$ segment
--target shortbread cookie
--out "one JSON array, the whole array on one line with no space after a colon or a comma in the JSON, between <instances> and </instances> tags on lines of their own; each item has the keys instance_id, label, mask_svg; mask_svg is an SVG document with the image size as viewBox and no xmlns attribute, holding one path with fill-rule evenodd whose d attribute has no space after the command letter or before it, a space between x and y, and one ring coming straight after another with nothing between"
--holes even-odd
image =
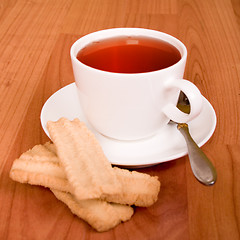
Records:
<instances>
[{"instance_id":1,"label":"shortbread cookie","mask_svg":"<svg viewBox=\"0 0 240 240\"><path fill-rule=\"evenodd\" d=\"M74 195L78 200L95 198L99 198L104 194L115 194L122 191L122 186L115 175L110 163L105 156L101 148L94 135L87 128L84 123L81 122L77 119L71 121L65 118L62 118L55 122L48 121L47 126L50 136L56 147L58 157L66 173L68 181L72 186L74 190Z\"/></svg>"},{"instance_id":2,"label":"shortbread cookie","mask_svg":"<svg viewBox=\"0 0 240 240\"><path fill-rule=\"evenodd\" d=\"M158 181L158 177L154 176L153 177L147 174L142 173L135 171L131 171L114 167L114 171L118 179L123 187L123 191L119 193L102 196L102 198L109 202L112 202L137 206L146 207L150 206L156 202L158 198L158 194L160 190L160 182Z\"/></svg>"},{"instance_id":3,"label":"shortbread cookie","mask_svg":"<svg viewBox=\"0 0 240 240\"><path fill-rule=\"evenodd\" d=\"M19 159L15 160L10 171L10 177L14 180L19 182L45 186L46 187L67 192L74 194L73 190L66 178L66 175L62 167L59 163L59 160L55 152L54 144L47 143L44 145L37 145L32 149L21 155ZM123 187L122 191L115 194L102 195L101 198L109 202L147 207L157 201L158 195L160 188L160 183L156 177L134 171L131 171L114 167L113 170L118 180Z\"/></svg>"},{"instance_id":4,"label":"shortbread cookie","mask_svg":"<svg viewBox=\"0 0 240 240\"><path fill-rule=\"evenodd\" d=\"M30 150L22 154L19 158L14 161L12 167L10 171L10 177L14 180L23 183L28 183L34 185L39 185L50 188L50 187L61 191L73 192L72 188L67 179L65 173L63 169L59 164L59 160L55 152L54 145L49 143L44 144L46 145L36 145ZM54 152L52 152L48 149L53 149Z\"/></svg>"},{"instance_id":5,"label":"shortbread cookie","mask_svg":"<svg viewBox=\"0 0 240 240\"><path fill-rule=\"evenodd\" d=\"M100 232L106 231L114 227L123 221L129 220L133 214L133 210L130 206L115 204L110 204L104 201L95 199L83 200L77 200L74 196L69 193L67 193L51 189L55 196L60 200L66 204L72 212L74 214L81 218L87 222L95 229Z\"/></svg>"}]
</instances>

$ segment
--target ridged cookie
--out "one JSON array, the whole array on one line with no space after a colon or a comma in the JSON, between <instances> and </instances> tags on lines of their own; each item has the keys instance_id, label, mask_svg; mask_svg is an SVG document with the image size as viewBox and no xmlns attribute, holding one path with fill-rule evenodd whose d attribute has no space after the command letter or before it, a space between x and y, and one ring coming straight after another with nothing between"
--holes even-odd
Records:
<instances>
[{"instance_id":1,"label":"ridged cookie","mask_svg":"<svg viewBox=\"0 0 240 240\"><path fill-rule=\"evenodd\" d=\"M115 194L121 191L122 187L113 171L110 163L105 156L101 148L94 135L87 128L84 123L81 122L77 119L71 121L65 118L62 118L55 122L48 121L47 126L50 136L56 147L57 153L59 160L65 171L68 181L72 186L74 191L74 195L78 200L95 198L99 198L104 194Z\"/></svg>"},{"instance_id":2,"label":"ridged cookie","mask_svg":"<svg viewBox=\"0 0 240 240\"><path fill-rule=\"evenodd\" d=\"M107 231L120 223L126 221L130 219L133 214L133 208L127 205L111 204L101 200L96 199L82 200L77 200L74 196L69 193L62 192L57 190L51 189L54 194L57 198L63 202L68 206L72 213L76 215L87 222L95 229L100 232Z\"/></svg>"}]
</instances>

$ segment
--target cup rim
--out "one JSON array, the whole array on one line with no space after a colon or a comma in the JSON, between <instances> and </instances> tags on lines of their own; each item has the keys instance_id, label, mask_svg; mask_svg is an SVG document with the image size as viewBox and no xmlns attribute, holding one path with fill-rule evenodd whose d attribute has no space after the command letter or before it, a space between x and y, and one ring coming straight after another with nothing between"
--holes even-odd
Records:
<instances>
[{"instance_id":1,"label":"cup rim","mask_svg":"<svg viewBox=\"0 0 240 240\"><path fill-rule=\"evenodd\" d=\"M185 45L181 41L175 37L171 35L157 30L142 28L133 28L126 27L122 28L111 28L100 30L86 34L75 41L70 48L70 52L71 60L75 62L81 66L85 68L100 72L107 74L135 75L141 74L146 74L166 71L177 66L177 65L181 64L186 61L187 55L187 49ZM94 68L90 66L83 63L77 59L77 53L85 46L93 41L104 39L111 37L126 35L139 36L147 36L151 37L160 38L165 41L166 41L172 45L177 48L181 55L181 59L177 62L169 67L153 71L136 73L123 73L111 72ZM96 36L98 37L95 40L90 40ZM118 35L114 35L114 33L118 33Z\"/></svg>"}]
</instances>

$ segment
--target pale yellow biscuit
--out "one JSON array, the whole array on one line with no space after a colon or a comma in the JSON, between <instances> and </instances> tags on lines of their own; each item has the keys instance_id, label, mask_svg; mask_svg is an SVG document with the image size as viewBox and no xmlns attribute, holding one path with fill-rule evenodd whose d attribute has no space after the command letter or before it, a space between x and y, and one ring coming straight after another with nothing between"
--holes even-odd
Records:
<instances>
[{"instance_id":1,"label":"pale yellow biscuit","mask_svg":"<svg viewBox=\"0 0 240 240\"><path fill-rule=\"evenodd\" d=\"M102 196L102 198L109 202L113 202L117 203L133 205L137 206L146 207L150 206L156 202L158 198L158 196L160 189L160 183L157 177L135 171L131 171L114 167L114 171L119 181L123 187L123 191L119 193Z\"/></svg>"},{"instance_id":2,"label":"pale yellow biscuit","mask_svg":"<svg viewBox=\"0 0 240 240\"><path fill-rule=\"evenodd\" d=\"M32 149L22 154L19 159L15 160L10 171L10 177L14 180L25 183L44 186L50 188L58 199L64 202L70 208L72 212L86 221L94 228L98 231L106 231L114 227L122 221L126 221L130 219L133 213L133 208L124 204L142 206L151 206L157 199L160 188L160 183L156 177L152 177L146 174L111 167L100 146L92 133L87 129L85 125L78 120L70 121L65 119L61 119L56 123L49 123L49 129L56 144L47 143L44 145L37 145ZM103 199L92 199L97 196ZM77 184L74 183L77 179Z\"/></svg>"},{"instance_id":3,"label":"pale yellow biscuit","mask_svg":"<svg viewBox=\"0 0 240 240\"><path fill-rule=\"evenodd\" d=\"M23 183L28 183L34 185L40 185L46 187L51 187L58 190L71 192L73 191L71 186L67 180L64 170L60 167L59 160L55 152L54 145L49 143L44 144L46 145L38 145L34 146L31 150L29 150L21 155L20 158L15 160L10 171L10 177L14 180ZM52 149L53 151L48 150Z\"/></svg>"},{"instance_id":4,"label":"pale yellow biscuit","mask_svg":"<svg viewBox=\"0 0 240 240\"><path fill-rule=\"evenodd\" d=\"M81 218L87 222L95 229L100 232L106 231L118 225L122 221L126 221L130 219L133 214L133 210L130 206L114 204L110 204L104 201L95 199L83 200L77 200L74 196L69 193L67 193L51 189L55 196L60 200L66 204L72 212L74 214Z\"/></svg>"},{"instance_id":5,"label":"pale yellow biscuit","mask_svg":"<svg viewBox=\"0 0 240 240\"><path fill-rule=\"evenodd\" d=\"M27 183L33 185L38 185L50 188L50 187L59 190L69 192L73 192L72 187L69 183L64 172L60 166L50 162L43 162L31 161L31 163L28 159L27 161L20 158L20 159L15 160L11 169L10 174L11 179L12 179L21 183Z\"/></svg>"},{"instance_id":6,"label":"pale yellow biscuit","mask_svg":"<svg viewBox=\"0 0 240 240\"><path fill-rule=\"evenodd\" d=\"M105 156L99 144L92 133L87 128L84 123L81 122L77 119L71 121L65 118L62 118L55 122L48 121L47 127L52 140L55 144L60 163L61 163L66 173L68 181L72 186L74 190L74 195L78 200L95 198L99 198L104 194L115 194L122 191L122 187L113 171L110 163Z\"/></svg>"}]
</instances>

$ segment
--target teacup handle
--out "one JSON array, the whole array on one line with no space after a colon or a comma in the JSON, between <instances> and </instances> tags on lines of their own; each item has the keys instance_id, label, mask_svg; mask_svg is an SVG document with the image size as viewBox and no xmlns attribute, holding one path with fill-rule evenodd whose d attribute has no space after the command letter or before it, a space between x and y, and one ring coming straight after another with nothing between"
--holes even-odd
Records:
<instances>
[{"instance_id":1,"label":"teacup handle","mask_svg":"<svg viewBox=\"0 0 240 240\"><path fill-rule=\"evenodd\" d=\"M188 114L184 113L175 106L174 104L170 103L164 106L162 110L165 115L170 119L175 122L180 123L185 123L190 121L199 115L200 111L201 112L203 99L201 94L199 90L194 84L189 81L182 79L178 79L176 80L170 81L166 83L166 88L169 89L173 88L177 88L183 92L187 97L189 101L191 109L190 113Z\"/></svg>"}]
</instances>

